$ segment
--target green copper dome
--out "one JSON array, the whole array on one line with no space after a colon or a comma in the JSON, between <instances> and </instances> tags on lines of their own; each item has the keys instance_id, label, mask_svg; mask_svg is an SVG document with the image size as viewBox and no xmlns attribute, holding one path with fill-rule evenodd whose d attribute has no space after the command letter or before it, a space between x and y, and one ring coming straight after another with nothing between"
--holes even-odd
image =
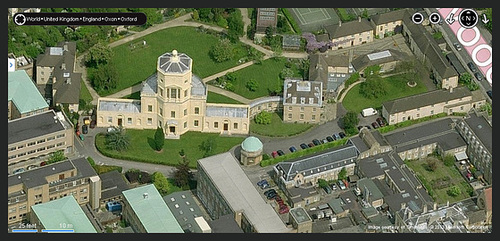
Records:
<instances>
[{"instance_id":1,"label":"green copper dome","mask_svg":"<svg viewBox=\"0 0 500 241\"><path fill-rule=\"evenodd\" d=\"M248 152L253 152L261 150L263 146L262 142L256 137L252 136L250 136L243 141L241 145L242 149Z\"/></svg>"}]
</instances>

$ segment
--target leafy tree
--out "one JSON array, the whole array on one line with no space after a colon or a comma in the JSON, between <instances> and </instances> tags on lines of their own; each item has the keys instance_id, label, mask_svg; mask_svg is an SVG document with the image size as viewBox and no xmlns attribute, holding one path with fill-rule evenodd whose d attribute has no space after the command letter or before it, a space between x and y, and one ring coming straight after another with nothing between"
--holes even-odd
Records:
<instances>
[{"instance_id":1,"label":"leafy tree","mask_svg":"<svg viewBox=\"0 0 500 241\"><path fill-rule=\"evenodd\" d=\"M444 164L444 165L449 167L454 165L455 161L455 157L452 155L446 155L443 160Z\"/></svg>"},{"instance_id":2,"label":"leafy tree","mask_svg":"<svg viewBox=\"0 0 500 241\"><path fill-rule=\"evenodd\" d=\"M97 43L97 44L93 46L88 50L88 54L86 56L86 63L87 67L96 67L103 64L108 64L111 60L113 56L113 52L110 47L102 43Z\"/></svg>"},{"instance_id":3,"label":"leafy tree","mask_svg":"<svg viewBox=\"0 0 500 241\"><path fill-rule=\"evenodd\" d=\"M240 39L238 38L244 35L244 24L243 22L241 13L239 9L236 9L227 19L228 31L227 35L230 40L235 43Z\"/></svg>"},{"instance_id":4,"label":"leafy tree","mask_svg":"<svg viewBox=\"0 0 500 241\"><path fill-rule=\"evenodd\" d=\"M182 157L186 156L185 155L185 153L184 149L182 149L179 151L179 155Z\"/></svg>"},{"instance_id":5,"label":"leafy tree","mask_svg":"<svg viewBox=\"0 0 500 241\"><path fill-rule=\"evenodd\" d=\"M216 141L212 138L207 138L206 140L201 143L199 147L200 149L201 150L205 152L203 156L203 157L207 157L213 155L217 146Z\"/></svg>"},{"instance_id":6,"label":"leafy tree","mask_svg":"<svg viewBox=\"0 0 500 241\"><path fill-rule=\"evenodd\" d=\"M247 80L246 86L248 89L249 90L253 92L254 92L258 89L258 85L259 86L257 81L253 79L252 79L248 81Z\"/></svg>"},{"instance_id":7,"label":"leafy tree","mask_svg":"<svg viewBox=\"0 0 500 241\"><path fill-rule=\"evenodd\" d=\"M284 80L288 78L290 78L294 76L294 73L292 69L288 68L284 67L286 68L283 68L279 75L282 80Z\"/></svg>"},{"instance_id":8,"label":"leafy tree","mask_svg":"<svg viewBox=\"0 0 500 241\"><path fill-rule=\"evenodd\" d=\"M471 82L472 78L471 73L470 75L467 71L467 73L464 73L460 75L459 79L459 83L467 84Z\"/></svg>"},{"instance_id":9,"label":"leafy tree","mask_svg":"<svg viewBox=\"0 0 500 241\"><path fill-rule=\"evenodd\" d=\"M490 103L488 102L484 102L486 103L480 106L480 111L483 112L487 112L489 117L490 116L492 115L492 107Z\"/></svg>"},{"instance_id":10,"label":"leafy tree","mask_svg":"<svg viewBox=\"0 0 500 241\"><path fill-rule=\"evenodd\" d=\"M119 127L105 134L105 145L108 149L115 150L120 152L125 150L129 148L128 147L130 143L130 138L122 127Z\"/></svg>"},{"instance_id":11,"label":"leafy tree","mask_svg":"<svg viewBox=\"0 0 500 241\"><path fill-rule=\"evenodd\" d=\"M55 163L66 159L65 155L63 150L59 150L51 154L49 158L46 163L49 164Z\"/></svg>"},{"instance_id":12,"label":"leafy tree","mask_svg":"<svg viewBox=\"0 0 500 241\"><path fill-rule=\"evenodd\" d=\"M352 128L356 129L357 124L358 126L359 121L357 113L352 111L348 111L342 119L344 127L344 129L350 129Z\"/></svg>"},{"instance_id":13,"label":"leafy tree","mask_svg":"<svg viewBox=\"0 0 500 241\"><path fill-rule=\"evenodd\" d=\"M461 194L461 192L460 188L456 186L453 186L447 190L447 194L452 197L455 197Z\"/></svg>"},{"instance_id":14,"label":"leafy tree","mask_svg":"<svg viewBox=\"0 0 500 241\"><path fill-rule=\"evenodd\" d=\"M162 196L163 196L167 195L170 190L171 189L170 184L164 174L160 172L154 172L151 177L153 183L156 188Z\"/></svg>"},{"instance_id":15,"label":"leafy tree","mask_svg":"<svg viewBox=\"0 0 500 241\"><path fill-rule=\"evenodd\" d=\"M271 112L263 111L256 115L254 121L258 124L267 125L271 123L272 121L272 114Z\"/></svg>"},{"instance_id":16,"label":"leafy tree","mask_svg":"<svg viewBox=\"0 0 500 241\"><path fill-rule=\"evenodd\" d=\"M222 39L212 47L210 51L210 55L213 59L214 61L219 62L223 62L229 60L233 57L233 47L231 43L228 39Z\"/></svg>"},{"instance_id":17,"label":"leafy tree","mask_svg":"<svg viewBox=\"0 0 500 241\"><path fill-rule=\"evenodd\" d=\"M174 171L174 181L176 186L180 187L184 187L188 185L190 180L192 180L193 176L193 174L190 168L189 167L189 161L185 156L177 165Z\"/></svg>"},{"instance_id":18,"label":"leafy tree","mask_svg":"<svg viewBox=\"0 0 500 241\"><path fill-rule=\"evenodd\" d=\"M387 94L387 85L383 80L382 78L377 75L373 75L366 79L366 81L360 84L360 88L359 90L360 94L369 99L374 99L379 98Z\"/></svg>"},{"instance_id":19,"label":"leafy tree","mask_svg":"<svg viewBox=\"0 0 500 241\"><path fill-rule=\"evenodd\" d=\"M91 82L93 86L97 91L110 90L116 88L118 80L119 74L117 70L115 65L113 63L109 63L104 65L99 65L90 75Z\"/></svg>"},{"instance_id":20,"label":"leafy tree","mask_svg":"<svg viewBox=\"0 0 500 241\"><path fill-rule=\"evenodd\" d=\"M318 185L321 189L322 188L328 187L328 182L324 179L319 178L318 181Z\"/></svg>"},{"instance_id":21,"label":"leafy tree","mask_svg":"<svg viewBox=\"0 0 500 241\"><path fill-rule=\"evenodd\" d=\"M199 10L193 10L192 15L192 19L197 20L201 19L200 18L198 11Z\"/></svg>"},{"instance_id":22,"label":"leafy tree","mask_svg":"<svg viewBox=\"0 0 500 241\"><path fill-rule=\"evenodd\" d=\"M164 145L164 140L165 140L163 128L161 127L157 127L157 128L154 135L154 139L155 147L156 151L161 151Z\"/></svg>"},{"instance_id":23,"label":"leafy tree","mask_svg":"<svg viewBox=\"0 0 500 241\"><path fill-rule=\"evenodd\" d=\"M369 17L368 12L368 11L365 7L361 15L361 17L366 19L367 18Z\"/></svg>"},{"instance_id":24,"label":"leafy tree","mask_svg":"<svg viewBox=\"0 0 500 241\"><path fill-rule=\"evenodd\" d=\"M339 173L338 175L338 179L341 180L346 180L347 178L347 171L345 167L343 167Z\"/></svg>"},{"instance_id":25,"label":"leafy tree","mask_svg":"<svg viewBox=\"0 0 500 241\"><path fill-rule=\"evenodd\" d=\"M428 158L426 161L425 169L430 172L434 172L437 168L438 167L437 162L434 158Z\"/></svg>"}]
</instances>

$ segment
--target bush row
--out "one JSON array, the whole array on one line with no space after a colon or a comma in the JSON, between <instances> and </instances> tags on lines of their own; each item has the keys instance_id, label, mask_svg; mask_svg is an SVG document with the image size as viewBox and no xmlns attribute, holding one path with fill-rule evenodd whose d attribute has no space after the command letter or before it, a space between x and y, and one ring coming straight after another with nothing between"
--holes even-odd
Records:
<instances>
[{"instance_id":1,"label":"bush row","mask_svg":"<svg viewBox=\"0 0 500 241\"><path fill-rule=\"evenodd\" d=\"M284 15L292 27L296 34L301 34L301 31L297 24L291 15L288 9L284 8L281 8L281 10Z\"/></svg>"}]
</instances>

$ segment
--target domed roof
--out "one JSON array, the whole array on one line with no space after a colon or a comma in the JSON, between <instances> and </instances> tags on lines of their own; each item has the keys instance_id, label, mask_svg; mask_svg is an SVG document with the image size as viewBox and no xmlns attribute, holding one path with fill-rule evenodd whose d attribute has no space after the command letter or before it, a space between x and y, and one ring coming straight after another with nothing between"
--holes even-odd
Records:
<instances>
[{"instance_id":1,"label":"domed roof","mask_svg":"<svg viewBox=\"0 0 500 241\"><path fill-rule=\"evenodd\" d=\"M241 145L242 149L248 152L253 152L261 150L263 148L263 144L262 143L257 137L251 136L250 136L243 141Z\"/></svg>"}]
</instances>

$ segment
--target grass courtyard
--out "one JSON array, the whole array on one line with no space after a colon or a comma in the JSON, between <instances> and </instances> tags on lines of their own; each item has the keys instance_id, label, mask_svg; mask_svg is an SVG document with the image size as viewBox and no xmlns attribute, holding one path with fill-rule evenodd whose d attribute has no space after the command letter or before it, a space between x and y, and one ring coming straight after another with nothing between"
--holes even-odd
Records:
<instances>
[{"instance_id":1,"label":"grass courtyard","mask_svg":"<svg viewBox=\"0 0 500 241\"><path fill-rule=\"evenodd\" d=\"M164 145L162 152L156 152L153 148L153 141L155 130L141 130L127 129L126 132L130 137L130 142L128 150L121 152L109 150L105 147L105 136L102 134L97 135L95 141L96 146L99 151L106 156L114 158L153 163L175 166L181 159L179 152L183 149L190 163L190 168L196 168L197 160L203 158L204 151L200 150L199 146L204 141L208 139L213 139L216 144L214 154L222 153L228 151L233 147L242 143L245 137L223 137L216 133L188 132L184 134L177 140L166 139Z\"/></svg>"},{"instance_id":2,"label":"grass courtyard","mask_svg":"<svg viewBox=\"0 0 500 241\"><path fill-rule=\"evenodd\" d=\"M448 202L453 203L470 197L469 192L473 189L464 179L455 166L445 166L441 160L437 160L437 167L435 171L430 171L426 168L427 162L427 158L435 158L430 156L419 160L413 160L405 161L405 164L411 168L417 175L435 201L439 204L445 204ZM461 194L455 197L448 195L447 190L453 186L457 186L460 190Z\"/></svg>"},{"instance_id":3,"label":"grass courtyard","mask_svg":"<svg viewBox=\"0 0 500 241\"><path fill-rule=\"evenodd\" d=\"M281 118L282 113L273 112L272 115L271 123L267 125L259 124L255 123L255 121L251 119L250 128L250 132L256 134L264 136L277 137L286 137L296 135L305 131L309 129L314 126L313 124L297 123L284 123Z\"/></svg>"},{"instance_id":4,"label":"grass courtyard","mask_svg":"<svg viewBox=\"0 0 500 241\"><path fill-rule=\"evenodd\" d=\"M207 103L215 103L234 104L242 104L242 103L236 100L231 98L224 95L219 94L214 92L210 92L209 90L207 97Z\"/></svg>"},{"instance_id":5,"label":"grass courtyard","mask_svg":"<svg viewBox=\"0 0 500 241\"><path fill-rule=\"evenodd\" d=\"M376 109L381 108L383 102L400 98L426 92L427 88L421 81L417 81L417 85L414 87L409 87L404 79L399 75L394 75L389 77L383 78L383 81L387 83L387 94L379 98L374 99L370 99L366 98L361 94L359 93L360 87L360 83L350 89L346 95L343 100L343 105L346 109L354 112L359 113L365 108L372 107Z\"/></svg>"},{"instance_id":6,"label":"grass courtyard","mask_svg":"<svg viewBox=\"0 0 500 241\"><path fill-rule=\"evenodd\" d=\"M250 66L234 72L237 77L234 83L235 93L249 99L255 99L260 97L269 96L269 91L274 91L283 87L283 81L280 77L280 73L285 67L287 61L286 58L271 58L266 60L265 60L260 64L254 64ZM257 91L249 91L245 84L252 79L258 83ZM298 68L292 63L291 68L294 74L294 77L302 78Z\"/></svg>"},{"instance_id":7,"label":"grass courtyard","mask_svg":"<svg viewBox=\"0 0 500 241\"><path fill-rule=\"evenodd\" d=\"M166 52L171 52L174 48L180 53L185 53L193 59L193 73L199 77L203 78L238 65L238 61L249 53L243 43L234 44L234 57L227 61L219 63L213 61L209 54L211 47L216 44L219 38L210 34L199 32L197 28L189 27L174 27L155 32L143 37L127 43L117 46L112 49L114 54L112 61L116 66L119 77L117 88L111 91L104 93L98 93L102 96L110 95L131 86L138 84L156 71L158 57ZM142 45L144 39L147 45ZM133 45L137 46L132 49Z\"/></svg>"}]
</instances>

